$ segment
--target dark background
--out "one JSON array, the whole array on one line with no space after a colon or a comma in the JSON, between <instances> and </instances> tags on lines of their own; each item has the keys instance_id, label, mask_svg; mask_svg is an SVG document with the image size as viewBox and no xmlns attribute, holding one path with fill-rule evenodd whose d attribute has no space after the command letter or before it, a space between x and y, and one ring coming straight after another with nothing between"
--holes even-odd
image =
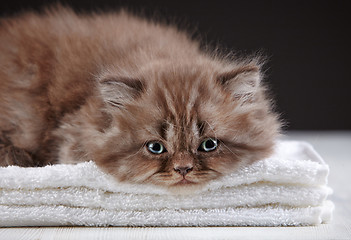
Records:
<instances>
[{"instance_id":1,"label":"dark background","mask_svg":"<svg viewBox=\"0 0 351 240\"><path fill-rule=\"evenodd\" d=\"M350 34L351 12L347 1L267 1L253 0L231 1L183 1L151 0L147 1L135 0L124 1L120 0L94 0L69 1L60 1L67 4L78 10L115 9L127 7L135 12L141 12L147 16L158 16L164 19L180 22L183 27L187 26L200 34L205 42L213 45L220 44L221 48L246 54L262 51L269 59L266 65L267 81L277 105L276 109L280 112L287 123L286 130L351 130L351 80L350 75L351 67ZM41 0L13 0L0 3L0 12L2 16L11 15L25 9L38 9L42 6L55 1Z\"/></svg>"}]
</instances>

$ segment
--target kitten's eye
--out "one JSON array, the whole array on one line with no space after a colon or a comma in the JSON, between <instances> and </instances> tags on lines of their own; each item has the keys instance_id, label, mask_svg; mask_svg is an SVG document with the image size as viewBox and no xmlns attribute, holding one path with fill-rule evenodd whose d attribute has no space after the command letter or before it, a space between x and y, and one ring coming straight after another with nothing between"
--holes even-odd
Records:
<instances>
[{"instance_id":1,"label":"kitten's eye","mask_svg":"<svg viewBox=\"0 0 351 240\"><path fill-rule=\"evenodd\" d=\"M198 150L208 152L213 151L217 148L218 144L218 140L216 139L210 138L208 138L204 140L201 144Z\"/></svg>"},{"instance_id":2,"label":"kitten's eye","mask_svg":"<svg viewBox=\"0 0 351 240\"><path fill-rule=\"evenodd\" d=\"M160 154L164 152L166 152L166 150L162 143L155 141L153 141L146 144L148 151L154 154Z\"/></svg>"}]
</instances>

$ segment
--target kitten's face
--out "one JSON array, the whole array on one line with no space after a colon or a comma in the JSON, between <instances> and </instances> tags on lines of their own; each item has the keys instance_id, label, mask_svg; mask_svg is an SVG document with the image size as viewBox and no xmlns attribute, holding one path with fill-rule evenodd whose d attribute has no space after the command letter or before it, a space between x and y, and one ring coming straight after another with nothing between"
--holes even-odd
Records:
<instances>
[{"instance_id":1,"label":"kitten's face","mask_svg":"<svg viewBox=\"0 0 351 240\"><path fill-rule=\"evenodd\" d=\"M271 152L274 139L278 129L276 118L270 111L267 101L262 96L263 92L259 84L258 68L254 66L242 66L228 72L220 72L213 67L194 66L175 69L153 70L145 70L142 75L142 81L108 76L102 80L102 94L107 104L113 120L105 135L105 143L101 149L94 157L97 164L121 181L148 183L170 187L183 187L201 185L228 173L232 172L240 166L248 164L265 157Z\"/></svg>"}]
</instances>

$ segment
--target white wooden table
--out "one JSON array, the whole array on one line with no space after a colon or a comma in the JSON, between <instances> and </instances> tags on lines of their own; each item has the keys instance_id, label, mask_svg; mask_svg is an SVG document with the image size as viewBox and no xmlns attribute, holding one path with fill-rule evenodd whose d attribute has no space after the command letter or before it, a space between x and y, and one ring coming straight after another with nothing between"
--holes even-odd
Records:
<instances>
[{"instance_id":1,"label":"white wooden table","mask_svg":"<svg viewBox=\"0 0 351 240\"><path fill-rule=\"evenodd\" d=\"M164 240L171 239L248 239L351 239L351 131L347 132L289 132L285 138L299 140L305 140L311 143L326 161L330 167L329 185L334 189L334 193L330 198L335 204L334 218L331 223L318 226L306 227L222 227L196 228L192 227L184 228L124 228L120 227L100 228L74 227L22 228L0 228L0 240L10 240L14 239L37 240L82 239L86 240L93 239L160 239Z\"/></svg>"}]
</instances>

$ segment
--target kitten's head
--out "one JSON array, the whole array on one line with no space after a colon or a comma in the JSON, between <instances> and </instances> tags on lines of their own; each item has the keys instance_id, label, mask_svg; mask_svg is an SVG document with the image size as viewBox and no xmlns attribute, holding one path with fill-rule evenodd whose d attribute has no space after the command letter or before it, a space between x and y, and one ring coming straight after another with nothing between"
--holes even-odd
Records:
<instances>
[{"instance_id":1,"label":"kitten's head","mask_svg":"<svg viewBox=\"0 0 351 240\"><path fill-rule=\"evenodd\" d=\"M155 63L142 69L133 75L123 76L112 71L104 73L100 78L100 92L110 118L110 126L104 130L104 142L94 155L94 159L98 165L121 181L141 183L149 183L174 188L190 186L199 186L228 173L232 172L239 167L253 162L268 156L271 152L274 141L279 129L279 125L275 114L271 112L270 102L264 97L264 89L261 85L261 79L260 68L254 61L233 65L207 61L177 64Z\"/></svg>"}]
</instances>

